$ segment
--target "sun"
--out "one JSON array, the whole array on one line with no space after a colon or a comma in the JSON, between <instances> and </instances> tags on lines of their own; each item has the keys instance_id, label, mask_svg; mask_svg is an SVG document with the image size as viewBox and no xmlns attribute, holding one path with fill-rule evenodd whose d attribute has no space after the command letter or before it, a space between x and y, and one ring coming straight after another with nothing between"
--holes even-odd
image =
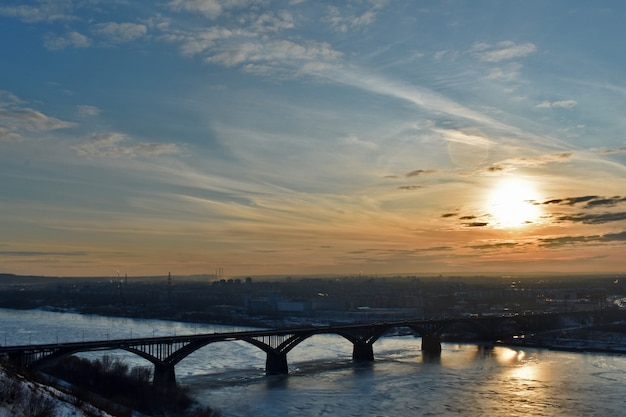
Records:
<instances>
[{"instance_id":1,"label":"sun","mask_svg":"<svg viewBox=\"0 0 626 417\"><path fill-rule=\"evenodd\" d=\"M541 210L536 203L539 199L538 194L532 182L518 178L507 178L498 183L490 193L487 200L487 210L493 219L495 227L500 228L517 228L534 223L541 217Z\"/></svg>"}]
</instances>

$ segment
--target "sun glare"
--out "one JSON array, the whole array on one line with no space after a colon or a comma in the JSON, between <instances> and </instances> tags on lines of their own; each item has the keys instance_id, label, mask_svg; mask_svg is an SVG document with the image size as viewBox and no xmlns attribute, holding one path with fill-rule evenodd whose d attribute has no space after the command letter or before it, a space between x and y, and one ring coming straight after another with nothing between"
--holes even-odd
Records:
<instances>
[{"instance_id":1,"label":"sun glare","mask_svg":"<svg viewBox=\"0 0 626 417\"><path fill-rule=\"evenodd\" d=\"M488 213L493 217L495 226L499 228L516 228L533 223L540 217L541 213L540 207L534 203L538 200L538 195L532 183L521 179L514 179L510 178L502 181L492 190L488 197L487 206Z\"/></svg>"}]
</instances>

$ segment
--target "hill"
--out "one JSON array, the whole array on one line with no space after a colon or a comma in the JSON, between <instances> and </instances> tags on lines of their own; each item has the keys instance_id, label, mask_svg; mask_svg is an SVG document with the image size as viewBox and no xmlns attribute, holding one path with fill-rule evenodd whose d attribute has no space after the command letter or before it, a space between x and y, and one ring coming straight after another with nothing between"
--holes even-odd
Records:
<instances>
[{"instance_id":1,"label":"hill","mask_svg":"<svg viewBox=\"0 0 626 417\"><path fill-rule=\"evenodd\" d=\"M97 408L55 388L32 381L14 370L6 368L0 368L0 417L28 417L32 416L45 417L111 417L111 415Z\"/></svg>"}]
</instances>

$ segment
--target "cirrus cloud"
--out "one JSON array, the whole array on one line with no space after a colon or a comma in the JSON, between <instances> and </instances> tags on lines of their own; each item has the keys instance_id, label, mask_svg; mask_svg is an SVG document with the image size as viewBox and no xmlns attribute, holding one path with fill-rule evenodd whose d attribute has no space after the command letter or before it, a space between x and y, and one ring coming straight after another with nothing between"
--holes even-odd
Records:
<instances>
[{"instance_id":1,"label":"cirrus cloud","mask_svg":"<svg viewBox=\"0 0 626 417\"><path fill-rule=\"evenodd\" d=\"M108 41L114 43L122 43L134 41L147 35L147 29L146 25L126 22L122 23L110 22L94 25L93 32L103 37Z\"/></svg>"},{"instance_id":2,"label":"cirrus cloud","mask_svg":"<svg viewBox=\"0 0 626 417\"><path fill-rule=\"evenodd\" d=\"M577 102L574 100L561 100L559 101L544 101L536 105L535 108L541 109L556 108L563 108L570 109L576 106Z\"/></svg>"},{"instance_id":3,"label":"cirrus cloud","mask_svg":"<svg viewBox=\"0 0 626 417\"><path fill-rule=\"evenodd\" d=\"M83 48L89 47L91 44L91 40L84 35L76 31L72 31L63 35L47 34L44 38L44 45L47 49L54 50L61 50L66 48L66 47Z\"/></svg>"},{"instance_id":4,"label":"cirrus cloud","mask_svg":"<svg viewBox=\"0 0 626 417\"><path fill-rule=\"evenodd\" d=\"M1 136L5 138L17 139L21 136L20 132L40 132L66 128L74 126L74 124L46 115L41 112L31 108L23 107L18 104L5 102L5 103L0 102L0 125L2 128Z\"/></svg>"},{"instance_id":5,"label":"cirrus cloud","mask_svg":"<svg viewBox=\"0 0 626 417\"><path fill-rule=\"evenodd\" d=\"M475 43L470 51L476 55L480 60L488 62L497 62L525 57L535 52L537 48L534 44L530 43L517 44L510 41L503 41L493 45L485 43Z\"/></svg>"},{"instance_id":6,"label":"cirrus cloud","mask_svg":"<svg viewBox=\"0 0 626 417\"><path fill-rule=\"evenodd\" d=\"M121 144L129 139L127 136L121 133L113 132L109 133L104 133L94 134L91 140L71 147L79 156L96 157L127 157L131 158L138 157L167 155L180 154L181 152L179 145L171 143L142 143L127 145Z\"/></svg>"}]
</instances>

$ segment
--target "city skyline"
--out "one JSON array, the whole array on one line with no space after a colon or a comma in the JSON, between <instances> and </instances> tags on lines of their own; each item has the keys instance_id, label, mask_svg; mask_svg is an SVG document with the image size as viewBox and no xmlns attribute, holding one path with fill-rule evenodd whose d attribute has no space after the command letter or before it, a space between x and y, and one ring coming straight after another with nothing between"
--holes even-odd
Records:
<instances>
[{"instance_id":1,"label":"city skyline","mask_svg":"<svg viewBox=\"0 0 626 417\"><path fill-rule=\"evenodd\" d=\"M132 276L209 274L221 267L231 275L447 273L621 273L625 270L626 216L626 140L624 136L626 92L624 6L621 1L530 1L524 2L468 1L422 2L369 0L334 2L250 0L90 1L8 1L0 7L1 47L0 90L0 272L60 276Z\"/></svg>"}]
</instances>

